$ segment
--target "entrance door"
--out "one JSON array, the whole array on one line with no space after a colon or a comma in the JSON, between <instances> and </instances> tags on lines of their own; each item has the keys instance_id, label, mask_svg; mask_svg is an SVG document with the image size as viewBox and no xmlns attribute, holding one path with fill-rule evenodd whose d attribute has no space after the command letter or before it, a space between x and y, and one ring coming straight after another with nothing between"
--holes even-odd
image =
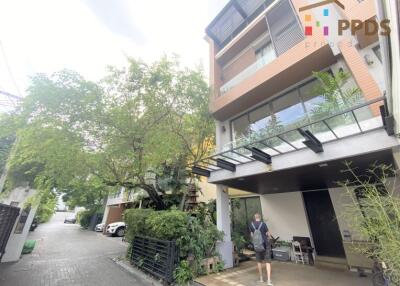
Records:
<instances>
[{"instance_id":1,"label":"entrance door","mask_svg":"<svg viewBox=\"0 0 400 286\"><path fill-rule=\"evenodd\" d=\"M327 190L321 191L303 192L303 196L307 212L312 235L317 255L335 257L345 257L345 253L343 247L341 235L329 193Z\"/></svg>"}]
</instances>

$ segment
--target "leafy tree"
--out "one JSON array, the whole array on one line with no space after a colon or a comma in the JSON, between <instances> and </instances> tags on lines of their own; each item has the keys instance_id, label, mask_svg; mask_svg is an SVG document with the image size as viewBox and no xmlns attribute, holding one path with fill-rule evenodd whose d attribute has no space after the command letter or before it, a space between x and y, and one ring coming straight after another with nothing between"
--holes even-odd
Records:
<instances>
[{"instance_id":1,"label":"leafy tree","mask_svg":"<svg viewBox=\"0 0 400 286\"><path fill-rule=\"evenodd\" d=\"M167 191L178 192L186 187L188 175L184 168L188 163L204 156L213 144L213 122L208 113L208 89L201 70L182 69L177 61L164 58L150 65L130 58L128 68L118 69L110 66L107 77L98 84L89 82L75 72L69 71L62 71L51 76L39 75L33 78L27 97L24 101L19 115L25 123L18 131L18 143L11 155L8 185L13 186L22 181L27 181L39 188L51 189L56 188L66 194L66 199L73 205L82 205L99 204L109 191L123 187L129 191L145 190L158 210L166 207L162 197Z\"/></svg>"},{"instance_id":2,"label":"leafy tree","mask_svg":"<svg viewBox=\"0 0 400 286\"><path fill-rule=\"evenodd\" d=\"M362 98L361 90L356 86L346 86L350 79L350 73L342 71L333 74L329 72L314 72L313 74L317 79L319 84L317 84L313 92L316 95L323 97L323 101L315 105L311 112L313 119L319 119L339 112L360 102Z\"/></svg>"}]
</instances>

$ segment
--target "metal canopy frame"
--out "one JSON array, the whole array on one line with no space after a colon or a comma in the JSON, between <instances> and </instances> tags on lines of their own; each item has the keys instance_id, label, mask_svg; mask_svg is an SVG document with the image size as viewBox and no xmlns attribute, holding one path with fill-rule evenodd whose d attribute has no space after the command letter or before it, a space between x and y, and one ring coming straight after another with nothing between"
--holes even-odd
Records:
<instances>
[{"instance_id":1,"label":"metal canopy frame","mask_svg":"<svg viewBox=\"0 0 400 286\"><path fill-rule=\"evenodd\" d=\"M355 112L356 111L380 102L385 106L385 97L383 96L358 105L357 105L321 119L312 121L302 126L291 129L278 134L238 146L222 152L217 153L192 163L191 165L205 170L211 172L223 169L229 170L233 172L236 170L236 166L255 161L260 161L267 164L271 163L273 157L307 148L307 147L317 153L323 152L323 144L329 142L336 141L351 136L382 128L384 127L384 123L379 127L363 130L362 126L359 121ZM334 127L329 122L330 119L348 114L356 124L358 132L347 135L340 136L334 131ZM332 139L321 142L309 129L314 125L319 125L326 126L326 131L332 134ZM297 146L284 137L291 132L296 132L306 140L302 142L302 146ZM279 146L273 146L272 142L280 142L286 146L285 150L279 149ZM268 149L272 152L264 151L260 146ZM268 154L274 152L276 154Z\"/></svg>"}]
</instances>

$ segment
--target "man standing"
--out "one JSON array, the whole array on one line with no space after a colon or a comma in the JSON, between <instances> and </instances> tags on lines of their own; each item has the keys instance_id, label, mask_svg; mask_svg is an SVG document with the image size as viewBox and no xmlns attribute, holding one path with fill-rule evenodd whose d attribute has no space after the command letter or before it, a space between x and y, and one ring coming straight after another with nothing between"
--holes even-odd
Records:
<instances>
[{"instance_id":1,"label":"man standing","mask_svg":"<svg viewBox=\"0 0 400 286\"><path fill-rule=\"evenodd\" d=\"M254 216L254 221L250 224L250 228L253 244L255 249L256 255L257 264L260 277L259 282L264 282L263 278L262 269L262 263L264 262L266 263L267 279L267 285L272 286L271 277L271 245L270 241L271 237L267 225L261 219L261 215L257 213Z\"/></svg>"}]
</instances>

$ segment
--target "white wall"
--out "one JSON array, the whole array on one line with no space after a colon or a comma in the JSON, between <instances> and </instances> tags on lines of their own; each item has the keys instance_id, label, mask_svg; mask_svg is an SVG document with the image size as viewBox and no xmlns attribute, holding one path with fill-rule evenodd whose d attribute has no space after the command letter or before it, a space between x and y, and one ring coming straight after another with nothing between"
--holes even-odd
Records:
<instances>
[{"instance_id":1,"label":"white wall","mask_svg":"<svg viewBox=\"0 0 400 286\"><path fill-rule=\"evenodd\" d=\"M20 217L17 217L16 221L13 228L9 239L5 249L5 253L2 258L1 262L9 262L18 261L20 257L22 250L24 244L28 235L31 224L36 212L36 208L32 208L29 213L25 224L22 233L18 234L14 233L15 229ZM22 209L26 200L35 193L35 190L24 187L20 187L13 190L7 197L2 199L2 203L9 204L12 202L18 202L18 207Z\"/></svg>"},{"instance_id":2,"label":"white wall","mask_svg":"<svg viewBox=\"0 0 400 286\"><path fill-rule=\"evenodd\" d=\"M309 229L301 192L290 192L292 193L270 194L260 196L262 210L264 218L270 230L271 234L275 237L279 236L281 240L291 241L294 236L300 236L311 237Z\"/></svg>"}]
</instances>

